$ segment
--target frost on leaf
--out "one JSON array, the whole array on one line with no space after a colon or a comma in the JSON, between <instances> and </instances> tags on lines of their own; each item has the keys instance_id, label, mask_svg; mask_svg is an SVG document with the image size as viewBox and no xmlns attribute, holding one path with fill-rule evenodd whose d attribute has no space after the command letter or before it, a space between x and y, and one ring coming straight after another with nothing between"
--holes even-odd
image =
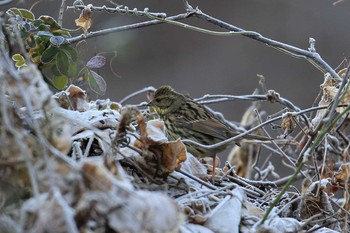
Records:
<instances>
[{"instance_id":1,"label":"frost on leaf","mask_svg":"<svg viewBox=\"0 0 350 233\"><path fill-rule=\"evenodd\" d=\"M135 158L139 164L151 173L162 177L174 171L182 162L186 160L186 150L185 146L180 140L174 141L168 141L164 132L164 122L157 120L153 120L146 122L141 113L136 108L126 108L122 113L117 136L116 141L121 142L123 141L129 127L130 122L135 119L139 129L140 139L134 141L134 146L143 151L142 157Z\"/></svg>"},{"instance_id":2,"label":"frost on leaf","mask_svg":"<svg viewBox=\"0 0 350 233\"><path fill-rule=\"evenodd\" d=\"M92 24L91 7L93 6L90 4L89 3L81 13L78 19L75 20L75 22L77 26L82 28L84 32L85 35L87 35L88 31Z\"/></svg>"},{"instance_id":3,"label":"frost on leaf","mask_svg":"<svg viewBox=\"0 0 350 233\"><path fill-rule=\"evenodd\" d=\"M329 73L324 74L324 81L322 85L321 86L322 91L322 95L321 99L319 103L319 106L328 106L333 101L337 94L339 90L339 83L338 83L334 81ZM350 91L349 84L348 82L345 86L344 90L341 94L340 92L339 101L339 105L344 105L349 104L350 100ZM314 119L313 118L312 123L315 127L321 121L327 112L327 109L320 109L322 110L318 110L316 115ZM340 75L343 79L347 69L343 69L337 73ZM344 111L346 107L339 107L335 110L340 113Z\"/></svg>"}]
</instances>

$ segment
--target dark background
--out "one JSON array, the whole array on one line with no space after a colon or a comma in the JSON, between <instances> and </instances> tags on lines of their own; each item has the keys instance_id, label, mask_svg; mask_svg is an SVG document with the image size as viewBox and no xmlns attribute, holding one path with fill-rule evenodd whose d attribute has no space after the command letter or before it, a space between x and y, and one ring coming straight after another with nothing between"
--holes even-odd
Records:
<instances>
[{"instance_id":1,"label":"dark background","mask_svg":"<svg viewBox=\"0 0 350 233\"><path fill-rule=\"evenodd\" d=\"M306 61L293 58L261 43L241 36L214 36L188 30L174 25L164 24L131 31L121 32L87 40L87 45L83 46L86 62L92 55L104 52L117 52L117 57L113 62L113 68L120 77L113 76L108 66L98 72L107 80L107 95L100 97L119 100L132 92L147 86L171 85L177 90L189 93L194 97L199 97L205 94L250 94L258 85L257 74L265 75L268 89L273 89L302 108L310 107L319 90L319 86L323 80L323 74ZM309 37L315 38L317 51L334 68L349 54L349 37L350 1L345 1L333 7L333 0L265 0L203 1L189 1L194 7L198 5L203 12L244 29L256 31L267 37L302 48L307 49ZM168 16L184 12L182 0L164 1L155 0L139 1L116 1L116 3L141 10L146 7L155 12L165 12ZM143 17L95 12L93 16L93 23L91 31L133 23L147 19ZM33 12L38 16L46 14L57 18L61 1L47 1L38 2L33 8ZM224 112L228 117L238 121L248 103L235 102L217 105L216 109ZM80 12L69 10L65 12L64 27L74 29L74 19L78 17ZM12 6L27 8L37 1L14 1L11 5L1 6L1 10L5 10ZM192 17L184 22L216 30L221 30ZM111 5L106 1L89 1L97 5ZM72 1L67 1L67 5L72 5Z\"/></svg>"},{"instance_id":2,"label":"dark background","mask_svg":"<svg viewBox=\"0 0 350 233\"><path fill-rule=\"evenodd\" d=\"M206 94L228 94L239 95L252 93L258 85L257 73L265 76L268 89L275 90L301 108L311 107L320 89L319 85L323 82L323 74L305 60L293 58L261 43L241 36L214 36L188 30L174 25L164 24L131 31L121 32L87 40L87 44L83 45L85 62L95 54L103 52L117 52L117 57L113 62L113 69L118 73L119 77L112 74L108 66L98 72L107 80L107 94L98 98L108 98L117 101L133 92L148 86L157 87L164 84L172 85L176 90L188 93L194 97L200 97ZM345 1L334 6L334 0L237 0L233 1L225 0L216 1L203 0L199 1L189 1L192 6L198 6L204 12L229 23L247 30L253 30L267 37L305 49L309 46L309 37L316 39L316 49L326 62L335 68L349 55L349 43L350 1ZM184 12L182 0L163 1L157 0L128 1L116 1L116 3L141 10L147 7L152 12L165 12L169 16ZM134 23L148 19L144 17L93 12L94 21L90 31ZM238 121L249 103L240 101L210 105L216 110L223 112L227 119ZM57 18L61 1L42 1L33 7L33 12L38 16L46 14ZM80 12L69 10L65 12L64 27L75 29L74 19L78 18ZM194 17L184 22L214 30L221 30ZM0 10L5 10L12 6L27 8L37 1L15 1L11 5L1 6ZM85 4L92 3L97 6L105 4L111 6L107 1L85 1ZM136 103L147 99L144 95L127 103ZM277 105L270 114L282 108ZM67 5L72 5L72 1L67 1Z\"/></svg>"}]
</instances>

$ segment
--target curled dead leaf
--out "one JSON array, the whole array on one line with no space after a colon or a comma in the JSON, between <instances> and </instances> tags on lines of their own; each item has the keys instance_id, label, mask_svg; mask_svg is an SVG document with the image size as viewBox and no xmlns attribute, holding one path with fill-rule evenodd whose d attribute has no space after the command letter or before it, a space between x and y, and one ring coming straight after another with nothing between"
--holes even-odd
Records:
<instances>
[{"instance_id":1,"label":"curled dead leaf","mask_svg":"<svg viewBox=\"0 0 350 233\"><path fill-rule=\"evenodd\" d=\"M87 110L88 108L88 102L86 92L79 87L74 85L70 85L66 90L56 93L54 97L59 103L59 105L63 108L71 110L76 110L82 112Z\"/></svg>"},{"instance_id":2,"label":"curled dead leaf","mask_svg":"<svg viewBox=\"0 0 350 233\"><path fill-rule=\"evenodd\" d=\"M164 172L169 173L173 172L176 168L180 166L180 164L186 160L186 148L185 146L180 139L175 140L177 141L172 141L164 143L160 145L162 151L161 158L161 167Z\"/></svg>"},{"instance_id":3,"label":"curled dead leaf","mask_svg":"<svg viewBox=\"0 0 350 233\"><path fill-rule=\"evenodd\" d=\"M349 183L350 179L350 163L346 163L342 164L338 172L337 171L334 175L335 182L338 183L345 185L345 184Z\"/></svg>"},{"instance_id":4,"label":"curled dead leaf","mask_svg":"<svg viewBox=\"0 0 350 233\"><path fill-rule=\"evenodd\" d=\"M82 11L78 19L75 20L75 22L77 26L82 28L84 32L85 35L87 35L87 32L90 28L92 24L91 12L92 4L88 4Z\"/></svg>"},{"instance_id":5,"label":"curled dead leaf","mask_svg":"<svg viewBox=\"0 0 350 233\"><path fill-rule=\"evenodd\" d=\"M284 134L282 135L286 136L293 132L296 126L296 122L294 118L291 114L287 114L283 119L281 124L281 128L284 130Z\"/></svg>"},{"instance_id":6,"label":"curled dead leaf","mask_svg":"<svg viewBox=\"0 0 350 233\"><path fill-rule=\"evenodd\" d=\"M324 76L324 81L321 87L323 94L319 103L319 106L326 106L330 104L333 101L339 90L339 84L333 80L332 76L328 73L327 72ZM348 88L349 89L345 89L343 93L341 94L339 104L348 104L350 101L350 89ZM327 110L323 109L324 110L318 110L316 115L312 122L314 126L318 124L322 119ZM346 68L341 70L338 73L340 77L344 78L344 77L347 70ZM335 110L340 113L345 110L345 107L339 107ZM348 85L345 86L348 87Z\"/></svg>"},{"instance_id":7,"label":"curled dead leaf","mask_svg":"<svg viewBox=\"0 0 350 233\"><path fill-rule=\"evenodd\" d=\"M141 114L137 114L137 121L139 125L140 135L141 135L140 140L136 140L134 143L134 146L140 149L144 150L144 154L145 162L152 165L156 172L155 173L160 176L165 176L170 173L174 171L180 164L186 160L186 148L180 139L173 141L169 141L165 135L165 130L164 123L159 120L151 120L146 123L143 118Z\"/></svg>"}]
</instances>

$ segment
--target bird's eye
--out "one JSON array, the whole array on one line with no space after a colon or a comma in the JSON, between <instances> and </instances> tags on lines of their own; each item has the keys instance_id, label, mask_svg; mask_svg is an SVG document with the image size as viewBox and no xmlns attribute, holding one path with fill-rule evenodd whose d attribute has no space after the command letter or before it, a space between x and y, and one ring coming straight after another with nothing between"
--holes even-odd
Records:
<instances>
[{"instance_id":1,"label":"bird's eye","mask_svg":"<svg viewBox=\"0 0 350 233\"><path fill-rule=\"evenodd\" d=\"M158 103L161 101L159 100L161 99L157 98L154 100Z\"/></svg>"}]
</instances>

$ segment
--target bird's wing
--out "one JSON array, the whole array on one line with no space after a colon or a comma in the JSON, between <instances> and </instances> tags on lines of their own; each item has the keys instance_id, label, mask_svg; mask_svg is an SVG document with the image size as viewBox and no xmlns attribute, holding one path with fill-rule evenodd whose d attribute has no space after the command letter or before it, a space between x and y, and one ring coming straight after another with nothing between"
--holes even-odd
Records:
<instances>
[{"instance_id":1,"label":"bird's wing","mask_svg":"<svg viewBox=\"0 0 350 233\"><path fill-rule=\"evenodd\" d=\"M237 135L237 132L236 132L229 126L215 119L210 118L206 119L188 121L184 121L186 120L180 121L178 121L182 123L180 127L186 128L188 131L192 131L207 135L212 138L216 138L220 141L227 139L236 135Z\"/></svg>"}]
</instances>

